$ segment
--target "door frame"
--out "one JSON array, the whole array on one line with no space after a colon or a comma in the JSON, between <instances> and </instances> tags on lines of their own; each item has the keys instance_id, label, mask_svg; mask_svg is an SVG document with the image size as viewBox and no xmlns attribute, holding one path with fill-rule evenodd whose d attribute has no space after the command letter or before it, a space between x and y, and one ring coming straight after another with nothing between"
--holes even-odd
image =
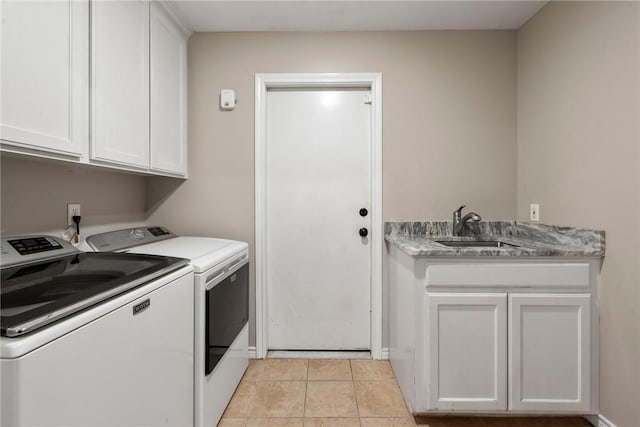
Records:
<instances>
[{"instance_id":1,"label":"door frame","mask_svg":"<svg viewBox=\"0 0 640 427\"><path fill-rule=\"evenodd\" d=\"M383 234L382 209L382 73L281 73L276 74L255 74L255 262L256 358L265 358L268 350L268 341L267 326L268 322L266 280L266 201L265 197L266 193L266 91L271 88L365 88L370 89L372 105L371 124L371 226L372 234L371 245L371 267L370 336L371 355L373 359L382 359L382 256Z\"/></svg>"}]
</instances>

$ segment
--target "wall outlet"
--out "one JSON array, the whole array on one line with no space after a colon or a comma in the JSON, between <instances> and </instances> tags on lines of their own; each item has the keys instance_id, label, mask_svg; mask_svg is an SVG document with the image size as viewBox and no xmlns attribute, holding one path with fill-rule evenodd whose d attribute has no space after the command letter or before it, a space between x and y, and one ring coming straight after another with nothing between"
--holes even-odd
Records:
<instances>
[{"instance_id":1,"label":"wall outlet","mask_svg":"<svg viewBox=\"0 0 640 427\"><path fill-rule=\"evenodd\" d=\"M540 208L539 204L530 204L530 221L532 221L536 222L540 221Z\"/></svg>"},{"instance_id":2,"label":"wall outlet","mask_svg":"<svg viewBox=\"0 0 640 427\"><path fill-rule=\"evenodd\" d=\"M68 219L67 222L67 226L74 225L76 224L73 221L72 216L80 216L81 214L81 205L79 204L68 204L67 207L67 215Z\"/></svg>"}]
</instances>

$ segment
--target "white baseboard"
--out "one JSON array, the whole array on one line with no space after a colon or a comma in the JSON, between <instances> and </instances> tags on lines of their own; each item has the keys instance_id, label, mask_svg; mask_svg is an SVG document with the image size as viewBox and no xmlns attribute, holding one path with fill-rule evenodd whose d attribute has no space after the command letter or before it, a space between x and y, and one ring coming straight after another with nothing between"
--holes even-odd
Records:
<instances>
[{"instance_id":1,"label":"white baseboard","mask_svg":"<svg viewBox=\"0 0 640 427\"><path fill-rule=\"evenodd\" d=\"M389 348L385 347L383 347L381 353L381 360L389 360L390 355L389 354Z\"/></svg>"},{"instance_id":2,"label":"white baseboard","mask_svg":"<svg viewBox=\"0 0 640 427\"><path fill-rule=\"evenodd\" d=\"M248 349L248 355L249 359L256 359L257 357L257 351L255 346L249 346Z\"/></svg>"},{"instance_id":3,"label":"white baseboard","mask_svg":"<svg viewBox=\"0 0 640 427\"><path fill-rule=\"evenodd\" d=\"M616 427L616 425L608 419L601 414L599 414L598 419L599 422L598 427Z\"/></svg>"},{"instance_id":4,"label":"white baseboard","mask_svg":"<svg viewBox=\"0 0 640 427\"><path fill-rule=\"evenodd\" d=\"M601 414L597 415L590 415L584 417L595 427L616 427L616 425Z\"/></svg>"},{"instance_id":5,"label":"white baseboard","mask_svg":"<svg viewBox=\"0 0 640 427\"><path fill-rule=\"evenodd\" d=\"M592 426L597 427L598 427L598 421L599 423L598 416L596 415L585 415L584 417Z\"/></svg>"}]
</instances>

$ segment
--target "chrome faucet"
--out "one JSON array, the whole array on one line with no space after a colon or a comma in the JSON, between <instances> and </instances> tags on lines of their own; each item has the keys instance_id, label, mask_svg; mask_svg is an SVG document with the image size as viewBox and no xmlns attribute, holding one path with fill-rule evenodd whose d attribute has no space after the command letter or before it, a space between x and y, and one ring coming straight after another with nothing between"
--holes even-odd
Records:
<instances>
[{"instance_id":1,"label":"chrome faucet","mask_svg":"<svg viewBox=\"0 0 640 427\"><path fill-rule=\"evenodd\" d=\"M453 236L460 236L463 229L466 223L470 220L476 222L481 221L481 216L474 212L471 212L462 217L462 209L466 207L466 205L462 205L462 206L453 212Z\"/></svg>"}]
</instances>

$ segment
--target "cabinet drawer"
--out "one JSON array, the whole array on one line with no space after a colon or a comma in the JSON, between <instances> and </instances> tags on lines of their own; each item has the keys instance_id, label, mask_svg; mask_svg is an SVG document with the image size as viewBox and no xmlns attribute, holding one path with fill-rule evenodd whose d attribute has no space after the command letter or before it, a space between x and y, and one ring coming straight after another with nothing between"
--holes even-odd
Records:
<instances>
[{"instance_id":1,"label":"cabinet drawer","mask_svg":"<svg viewBox=\"0 0 640 427\"><path fill-rule=\"evenodd\" d=\"M457 264L446 264L426 265L426 286L450 286L463 287L467 286L498 287L540 287L585 288L589 286L590 280L590 263L578 263L479 263Z\"/></svg>"}]
</instances>

